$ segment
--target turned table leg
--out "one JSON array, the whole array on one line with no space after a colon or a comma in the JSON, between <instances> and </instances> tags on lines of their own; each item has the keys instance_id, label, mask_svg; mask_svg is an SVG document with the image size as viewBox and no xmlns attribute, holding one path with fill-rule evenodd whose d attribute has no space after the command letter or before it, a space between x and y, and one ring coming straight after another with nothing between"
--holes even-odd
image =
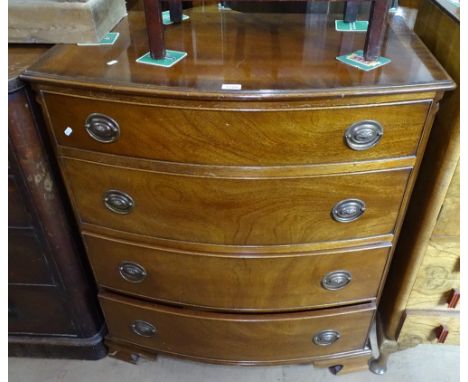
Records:
<instances>
[{"instance_id":1,"label":"turned table leg","mask_svg":"<svg viewBox=\"0 0 468 382\"><path fill-rule=\"evenodd\" d=\"M371 5L368 30L365 43L364 52L364 58L368 61L375 61L380 57L382 45L387 27L387 16L391 0L374 0Z\"/></svg>"},{"instance_id":2,"label":"turned table leg","mask_svg":"<svg viewBox=\"0 0 468 382\"><path fill-rule=\"evenodd\" d=\"M165 57L166 53L164 37L164 26L162 22L161 9L161 5L160 0L144 0L144 7L149 47L150 54L153 59L161 59Z\"/></svg>"}]
</instances>

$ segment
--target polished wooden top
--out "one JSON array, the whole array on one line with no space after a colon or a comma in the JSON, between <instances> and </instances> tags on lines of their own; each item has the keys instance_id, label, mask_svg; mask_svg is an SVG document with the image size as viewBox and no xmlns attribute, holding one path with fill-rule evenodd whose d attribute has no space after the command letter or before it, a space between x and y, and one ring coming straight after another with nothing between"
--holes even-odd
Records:
<instances>
[{"instance_id":1,"label":"polished wooden top","mask_svg":"<svg viewBox=\"0 0 468 382\"><path fill-rule=\"evenodd\" d=\"M121 34L114 46L88 46L66 45L56 46L26 72L26 76L29 80L129 93L150 94L195 98L259 99L282 98L306 98L318 96L336 96L398 93L453 88L453 82L414 33L407 28L402 18L394 17L386 37L382 54L392 60L390 64L369 72L350 67L336 60L336 56L364 47L365 33L341 33L334 31L334 15L241 13L227 10L220 11L214 7L199 7L184 11L191 19L180 24L166 27L166 48L188 52L188 56L171 68L166 68L136 63L137 58L149 51L143 13L138 11L132 12L115 28ZM222 84L240 84L243 90L222 90Z\"/></svg>"}]
</instances>

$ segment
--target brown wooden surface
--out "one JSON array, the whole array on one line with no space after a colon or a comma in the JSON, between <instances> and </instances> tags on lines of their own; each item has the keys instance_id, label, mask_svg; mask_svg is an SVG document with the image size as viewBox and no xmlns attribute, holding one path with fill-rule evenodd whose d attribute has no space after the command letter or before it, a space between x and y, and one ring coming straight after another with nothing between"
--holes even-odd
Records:
<instances>
[{"instance_id":1,"label":"brown wooden surface","mask_svg":"<svg viewBox=\"0 0 468 382\"><path fill-rule=\"evenodd\" d=\"M302 243L331 240L340 240L392 233L398 214L409 173L408 169L381 172L305 178L263 179L227 179L179 176L171 174L137 171L127 168L114 167L68 158L63 161L68 186L81 221L119 230L175 240L216 244L247 245L269 245ZM348 223L337 223L330 215L333 207L340 201L349 198L357 198L366 202L366 211L358 220ZM135 203L134 209L127 215L116 214L108 210L103 203L103 194L109 190L120 190L130 195Z\"/></svg>"},{"instance_id":2,"label":"brown wooden surface","mask_svg":"<svg viewBox=\"0 0 468 382\"><path fill-rule=\"evenodd\" d=\"M63 336L76 337L77 329L68 306L60 290L53 285L49 286L45 285L9 285L8 292L8 332L15 335L32 334L46 336Z\"/></svg>"},{"instance_id":3,"label":"brown wooden surface","mask_svg":"<svg viewBox=\"0 0 468 382\"><path fill-rule=\"evenodd\" d=\"M245 111L229 110L210 110L210 104L203 110L203 105L181 109L177 104L161 107L104 101L45 93L44 99L55 137L59 145L120 155L135 156L166 161L217 165L278 165L360 161L414 155L429 106L427 102L393 106L365 107L294 111L278 109L271 111L249 107ZM344 132L348 126L364 120L376 120L383 126L384 136L376 146L364 151L351 150L344 142ZM93 113L102 113L116 121L120 127L120 138L112 143L100 143L89 136L84 128L87 117ZM63 133L67 127L73 128L73 133L68 136Z\"/></svg>"},{"instance_id":4,"label":"brown wooden surface","mask_svg":"<svg viewBox=\"0 0 468 382\"><path fill-rule=\"evenodd\" d=\"M437 336L441 325L445 326L448 330L447 337L443 343L458 345L460 342L460 320L458 312L449 311L415 310L411 309L406 311L404 315L404 322L398 340L401 347L408 347L415 346L422 343L439 343Z\"/></svg>"},{"instance_id":5,"label":"brown wooden surface","mask_svg":"<svg viewBox=\"0 0 468 382\"><path fill-rule=\"evenodd\" d=\"M364 347L375 306L370 304L351 307L300 313L249 315L200 312L168 307L161 305L146 303L101 291L100 299L109 327L110 336L140 345L146 348L176 355L182 355L209 361L237 361L246 363L253 362L257 363L273 361L306 361L318 356L361 349ZM340 331L342 337L331 346L316 346L312 340L317 331L332 329ZM157 329L157 334L151 338L142 337L135 334L130 327L134 320L145 320L153 324Z\"/></svg>"},{"instance_id":6,"label":"brown wooden surface","mask_svg":"<svg viewBox=\"0 0 468 382\"><path fill-rule=\"evenodd\" d=\"M130 242L117 241L94 235L84 234L88 253L97 281L101 286L138 297L150 298L165 302L215 309L260 311L265 310L296 310L369 301L376 298L382 272L387 259L389 244L335 252L270 255L247 254L223 255L212 253L205 253L170 251L159 248L138 245ZM322 278L328 273L337 270L346 270L352 274L352 282L342 289L333 291L324 289L321 284ZM131 261L143 266L147 273L146 279L138 283L128 282L119 274L119 264L124 261Z\"/></svg>"},{"instance_id":7,"label":"brown wooden surface","mask_svg":"<svg viewBox=\"0 0 468 382\"><path fill-rule=\"evenodd\" d=\"M402 315L412 293L413 285L426 283L425 279L418 278L418 271L427 253L433 252L434 248L441 248L443 241L438 243L431 240L442 207L441 216L446 216L445 221L438 226L444 231L453 230L453 240L447 249L449 253L457 250L457 221L456 206L450 209L450 215L445 215L443 205L451 182L459 159L459 114L460 110L459 89L446 94L440 105L440 111L436 117L418 179L402 231L402 235L396 248L395 255L383 298L382 317L386 335L391 339L396 339L402 322ZM443 10L431 0L426 0L421 3L415 26L415 30L445 67L455 81L459 83L460 58L459 22ZM432 299L433 303L441 300L441 291L437 290ZM455 258L442 268L450 267L457 262ZM455 204L451 200L457 197L448 200L448 206ZM458 188L455 184L454 189L456 195ZM448 291L453 286L448 282ZM455 254L447 255L452 259Z\"/></svg>"},{"instance_id":8,"label":"brown wooden surface","mask_svg":"<svg viewBox=\"0 0 468 382\"><path fill-rule=\"evenodd\" d=\"M41 132L42 124L41 116L27 87L17 79L20 72L44 51L45 47L33 48L29 52L27 47L10 47L9 52L9 100L8 127L9 149L9 247L9 356L52 356L64 358L71 357L95 359L105 356L101 333L102 319L89 277L75 241L77 237L67 205L62 196L63 190L57 178L56 169L48 154ZM58 337L62 338L58 343L54 340Z\"/></svg>"},{"instance_id":9,"label":"brown wooden surface","mask_svg":"<svg viewBox=\"0 0 468 382\"><path fill-rule=\"evenodd\" d=\"M57 47L27 72L27 76L30 80L97 89L106 89L118 92L170 95L185 98L225 98L238 99L307 98L329 96L384 94L414 92L432 89L445 89L453 87L450 79L429 53L426 47L407 28L401 18L394 18L385 38L383 55L391 59L393 63L369 72L363 72L335 60L341 48L341 34L333 31L335 16L286 14L280 17L276 14L245 14L232 11L220 12L214 7L187 9L190 20L166 29L166 44L168 48L187 52L188 56L170 69L135 63L136 59L148 51L144 21L144 15L140 12L131 13L115 30L121 33L118 41L112 46L83 47L70 45ZM223 91L220 86L224 83L242 84L242 91ZM365 35L356 33L353 49L362 48ZM119 60L117 64L109 66L105 64L111 60ZM331 33L323 33L323 28L329 28ZM219 33L222 24L223 34Z\"/></svg>"},{"instance_id":10,"label":"brown wooden surface","mask_svg":"<svg viewBox=\"0 0 468 382\"><path fill-rule=\"evenodd\" d=\"M458 278L454 279L436 278L426 278L418 277L413 285L406 307L408 309L447 309L453 288L460 289L460 281Z\"/></svg>"},{"instance_id":11,"label":"brown wooden surface","mask_svg":"<svg viewBox=\"0 0 468 382\"><path fill-rule=\"evenodd\" d=\"M31 227L32 221L32 217L28 211L23 199L18 182L17 178L12 174L8 174L8 205L9 209L8 216L8 225L11 227L20 227L22 228Z\"/></svg>"},{"instance_id":12,"label":"brown wooden surface","mask_svg":"<svg viewBox=\"0 0 468 382\"><path fill-rule=\"evenodd\" d=\"M49 267L42 243L37 232L33 229L21 229L9 228L8 237L8 282L11 284L45 284L49 285L54 283L53 275L49 271Z\"/></svg>"},{"instance_id":13,"label":"brown wooden surface","mask_svg":"<svg viewBox=\"0 0 468 382\"><path fill-rule=\"evenodd\" d=\"M42 44L9 44L8 49L8 77L9 81L18 77L23 71L34 63L48 50L52 47L52 45Z\"/></svg>"},{"instance_id":14,"label":"brown wooden surface","mask_svg":"<svg viewBox=\"0 0 468 382\"><path fill-rule=\"evenodd\" d=\"M296 258L290 270L304 263L298 275L315 268L310 265L321 255L320 265L346 263L362 271L374 261L361 262L364 245L375 246L382 242L395 243L442 91L452 87L452 82L402 20L394 17L386 38L386 53L393 63L370 73L359 72L334 60L343 47L342 35L332 31L334 18L298 15L240 14L211 9L190 11L191 20L166 29L171 49L188 50L189 56L170 70L135 64L134 60L146 51L143 15L136 13L118 27L122 34L115 46L79 49L72 47L57 48L24 76L35 82L49 120L49 134L56 145L52 129L62 132L71 123L84 143L83 116L76 104L105 105L107 113L133 114L132 129L145 138L119 147L108 145L84 146L65 143L54 146L84 236L106 238L94 247L94 254L107 254L107 274L112 275L111 259L130 255L151 258L150 273L161 271L153 263L166 270L157 281L168 277L165 289L172 294L184 285L170 279L170 270L186 275L177 258L185 256L184 264L204 259L197 276L212 280L226 274L225 280L248 279L244 269L254 268L267 282L276 265ZM137 355L141 349L152 354L158 351L213 362L238 363L269 363L329 361L363 355L373 308L372 297L367 296L366 314L355 321L348 313L361 310L358 301L337 300L332 304L352 303L339 316L353 346L309 352L311 343L310 323L301 328L303 320L331 324L331 318L322 316L339 308L292 311L283 303L267 313L221 313L206 303L214 292L206 292L200 311L170 307L173 302L164 300L166 305L146 302L144 296L123 297L131 289L120 290L118 295L104 290L103 301L111 330L108 343L125 345ZM388 146L384 138L374 149L345 159L327 137L321 147L308 138L315 135L319 138L345 127L335 128L337 119L349 121L347 113L364 113L367 109L377 121L382 110L388 120L413 127L396 134ZM335 223L329 215L334 203L353 196L365 200L368 209L360 220L346 224ZM144 318L162 320L165 337L160 341L137 337L130 332L128 319L137 312ZM135 199L135 208L129 215L117 215L104 208L102 194L110 188L127 192ZM237 298L246 302L245 283L231 287L224 307ZM62 98L51 93L67 95L67 108L81 119L70 123L58 105ZM384 268L373 267L368 277L384 280L392 253L391 247ZM206 128L209 118L222 123L227 119L235 131L228 137L218 123ZM242 91L221 91L222 83L241 83ZM323 115L309 130L306 115ZM71 60L90 57L82 66L65 65ZM202 299L202 286L185 296ZM364 42L358 34L354 43L345 46L356 47ZM249 329L252 322L263 322L260 330ZM383 283L379 284L375 293L378 302ZM243 265L219 266L227 260L239 264ZM251 128L238 128L238 118ZM153 142L166 141L157 151ZM291 137L298 143L293 149L289 144ZM116 65L105 65L111 59L119 60ZM208 141L210 135L222 149ZM223 39L216 34L223 25ZM218 116L236 115L236 120ZM267 142L276 143L276 153ZM271 275L273 286L280 283ZM167 152L161 161L158 152Z\"/></svg>"}]
</instances>

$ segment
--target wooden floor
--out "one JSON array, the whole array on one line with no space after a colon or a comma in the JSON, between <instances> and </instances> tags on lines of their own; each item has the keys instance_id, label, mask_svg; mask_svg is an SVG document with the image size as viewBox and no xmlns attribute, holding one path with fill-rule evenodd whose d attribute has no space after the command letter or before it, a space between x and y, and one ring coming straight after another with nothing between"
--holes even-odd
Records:
<instances>
[{"instance_id":1,"label":"wooden floor","mask_svg":"<svg viewBox=\"0 0 468 382\"><path fill-rule=\"evenodd\" d=\"M161 356L157 361L142 361L136 366L106 357L99 361L79 361L9 358L9 382L106 382L110 381L121 382L133 381L144 382L282 382L436 382L459 382L459 346L420 345L417 347L393 354L389 361L387 374L379 377L367 371L335 377L326 369L315 369L309 365L278 366L270 367L245 367L210 365Z\"/></svg>"}]
</instances>

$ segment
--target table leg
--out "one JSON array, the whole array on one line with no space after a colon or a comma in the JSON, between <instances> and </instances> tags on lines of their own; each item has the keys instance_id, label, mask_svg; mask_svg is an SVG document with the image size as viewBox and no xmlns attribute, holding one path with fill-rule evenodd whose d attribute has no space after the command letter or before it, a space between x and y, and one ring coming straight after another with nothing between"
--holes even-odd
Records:
<instances>
[{"instance_id":1,"label":"table leg","mask_svg":"<svg viewBox=\"0 0 468 382\"><path fill-rule=\"evenodd\" d=\"M360 3L360 0L347 0L345 4L344 13L344 21L349 23L354 22L356 21Z\"/></svg>"},{"instance_id":2,"label":"table leg","mask_svg":"<svg viewBox=\"0 0 468 382\"><path fill-rule=\"evenodd\" d=\"M150 54L153 59L160 59L164 58L166 54L164 36L164 27L162 22L161 9L161 5L160 0L144 0L144 7L146 23Z\"/></svg>"},{"instance_id":3,"label":"table leg","mask_svg":"<svg viewBox=\"0 0 468 382\"><path fill-rule=\"evenodd\" d=\"M371 5L368 31L367 33L364 50L364 58L368 61L375 61L380 57L382 45L387 27L387 16L391 0L374 0Z\"/></svg>"},{"instance_id":4,"label":"table leg","mask_svg":"<svg viewBox=\"0 0 468 382\"><path fill-rule=\"evenodd\" d=\"M182 20L183 9L182 6L182 1L180 0L169 0L169 6L170 18L172 22L176 23L180 23Z\"/></svg>"}]
</instances>

